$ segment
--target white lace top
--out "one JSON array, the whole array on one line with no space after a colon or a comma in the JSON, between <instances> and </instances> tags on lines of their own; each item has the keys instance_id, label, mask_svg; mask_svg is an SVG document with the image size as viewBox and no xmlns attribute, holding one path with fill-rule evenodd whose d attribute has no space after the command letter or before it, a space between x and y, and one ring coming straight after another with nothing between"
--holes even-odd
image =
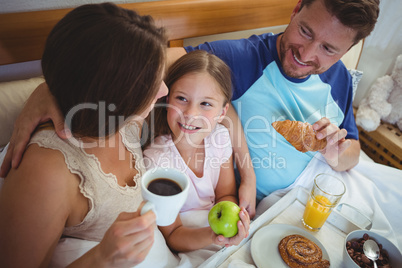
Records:
<instances>
[{"instance_id":1,"label":"white lace top","mask_svg":"<svg viewBox=\"0 0 402 268\"><path fill-rule=\"evenodd\" d=\"M100 163L94 154L88 154L80 147L69 141L65 141L59 138L53 130L43 130L36 133L31 139L30 144L35 143L42 147L58 150L63 153L67 167L73 174L77 174L81 180L79 187L82 194L88 199L89 211L83 221L76 226L68 227L64 229L63 235L89 240L100 241L106 231L116 219L119 213L136 211L142 200L141 194L140 179L145 171L139 137L140 130L136 123L130 122L119 131L125 146L131 153L135 163L135 167L138 172L133 179L136 183L135 186L127 186L123 187L118 184L116 176L110 173L106 175L101 169Z\"/></svg>"}]
</instances>

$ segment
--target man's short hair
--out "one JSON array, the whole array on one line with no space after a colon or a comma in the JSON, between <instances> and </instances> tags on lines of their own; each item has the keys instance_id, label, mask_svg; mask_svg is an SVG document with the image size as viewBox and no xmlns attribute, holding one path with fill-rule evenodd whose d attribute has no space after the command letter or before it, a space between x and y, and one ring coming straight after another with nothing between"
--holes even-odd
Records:
<instances>
[{"instance_id":1,"label":"man's short hair","mask_svg":"<svg viewBox=\"0 0 402 268\"><path fill-rule=\"evenodd\" d=\"M342 24L356 31L356 35L354 40L354 44L356 44L362 39L368 36L374 28L378 18L379 14L379 0L322 0L328 11L330 13L336 17ZM302 0L301 5L299 12L304 6L308 6L312 4L315 0Z\"/></svg>"}]
</instances>

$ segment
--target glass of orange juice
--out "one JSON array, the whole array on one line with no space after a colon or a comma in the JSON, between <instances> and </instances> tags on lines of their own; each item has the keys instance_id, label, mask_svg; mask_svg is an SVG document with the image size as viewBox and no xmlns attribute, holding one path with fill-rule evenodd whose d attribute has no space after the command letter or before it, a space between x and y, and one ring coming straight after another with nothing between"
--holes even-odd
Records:
<instances>
[{"instance_id":1,"label":"glass of orange juice","mask_svg":"<svg viewBox=\"0 0 402 268\"><path fill-rule=\"evenodd\" d=\"M344 183L338 178L332 175L323 173L317 175L314 180L313 188L312 189L308 200L306 206L302 220L303 225L308 229L312 231L316 231L320 230L323 225L332 211L332 210L339 202L346 190Z\"/></svg>"}]
</instances>

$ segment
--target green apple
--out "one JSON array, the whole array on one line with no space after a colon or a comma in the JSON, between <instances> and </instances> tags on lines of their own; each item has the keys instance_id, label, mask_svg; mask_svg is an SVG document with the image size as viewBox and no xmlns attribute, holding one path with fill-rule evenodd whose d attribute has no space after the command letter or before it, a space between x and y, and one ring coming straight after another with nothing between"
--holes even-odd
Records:
<instances>
[{"instance_id":1,"label":"green apple","mask_svg":"<svg viewBox=\"0 0 402 268\"><path fill-rule=\"evenodd\" d=\"M240 219L239 215L240 209L238 205L230 201L221 201L213 206L209 212L208 217L208 221L210 226L215 233L219 235L223 235L225 237L232 237L236 235L238 231L237 223Z\"/></svg>"}]
</instances>

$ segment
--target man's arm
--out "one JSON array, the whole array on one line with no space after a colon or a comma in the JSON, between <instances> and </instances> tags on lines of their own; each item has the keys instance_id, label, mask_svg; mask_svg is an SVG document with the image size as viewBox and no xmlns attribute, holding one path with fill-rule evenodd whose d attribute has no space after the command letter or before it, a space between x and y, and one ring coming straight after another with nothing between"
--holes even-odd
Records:
<instances>
[{"instance_id":1,"label":"man's arm","mask_svg":"<svg viewBox=\"0 0 402 268\"><path fill-rule=\"evenodd\" d=\"M239 206L246 208L247 212L248 212L251 219L255 216L256 196L256 178L244 132L239 118L235 110L231 104L225 118L222 123L229 131L233 148L235 160L238 169L240 174L241 179L241 183L238 191L239 199Z\"/></svg>"},{"instance_id":2,"label":"man's arm","mask_svg":"<svg viewBox=\"0 0 402 268\"><path fill-rule=\"evenodd\" d=\"M339 153L338 157L336 159L332 159L328 158L327 160L326 154L323 154L326 159L328 164L336 171L344 171L349 170L358 164L359 160L360 152L360 144L358 140L350 139L348 139L344 141L348 143L349 143L348 148L343 150L343 152ZM338 151L342 151L342 149L338 149Z\"/></svg>"},{"instance_id":3,"label":"man's arm","mask_svg":"<svg viewBox=\"0 0 402 268\"><path fill-rule=\"evenodd\" d=\"M46 83L43 83L37 87L28 99L23 109L14 124L14 128L7 152L0 170L0 177L5 177L11 168L17 168L20 163L27 144L36 127L41 123L51 120L59 137L64 139L70 137L71 133L64 123L64 118L54 97L50 92Z\"/></svg>"}]
</instances>

